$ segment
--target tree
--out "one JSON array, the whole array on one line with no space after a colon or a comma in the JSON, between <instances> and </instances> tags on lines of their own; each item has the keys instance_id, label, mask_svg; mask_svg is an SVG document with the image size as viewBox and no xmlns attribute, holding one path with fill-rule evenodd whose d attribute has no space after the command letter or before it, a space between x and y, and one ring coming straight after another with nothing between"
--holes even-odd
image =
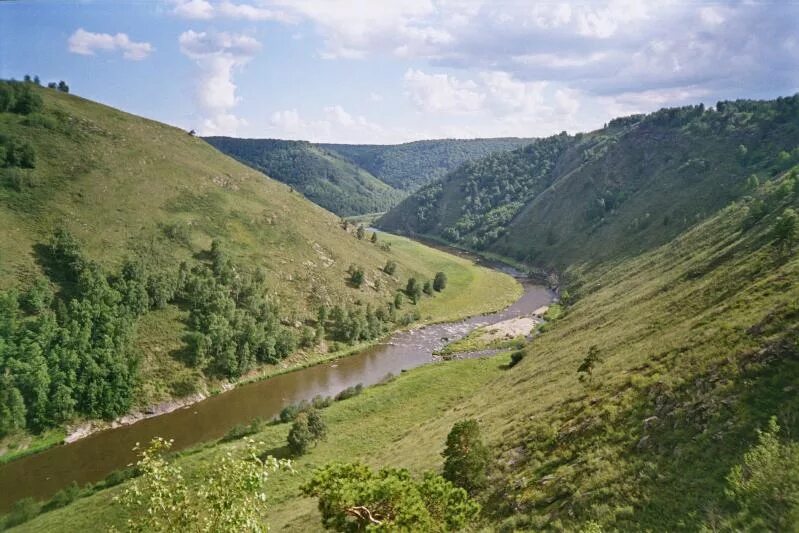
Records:
<instances>
[{"instance_id":1,"label":"tree","mask_svg":"<svg viewBox=\"0 0 799 533\"><path fill-rule=\"evenodd\" d=\"M388 275L392 275L396 272L397 266L397 265L396 261L392 260L388 260L383 268L383 271Z\"/></svg>"},{"instance_id":2,"label":"tree","mask_svg":"<svg viewBox=\"0 0 799 533\"><path fill-rule=\"evenodd\" d=\"M359 240L363 240L365 236L365 229L363 225L361 225L363 224L359 225L356 231L356 235Z\"/></svg>"},{"instance_id":3,"label":"tree","mask_svg":"<svg viewBox=\"0 0 799 533\"><path fill-rule=\"evenodd\" d=\"M58 84L57 89L62 92L67 93L69 93L69 87L66 82L62 80L58 82Z\"/></svg>"},{"instance_id":4,"label":"tree","mask_svg":"<svg viewBox=\"0 0 799 533\"><path fill-rule=\"evenodd\" d=\"M404 297L402 293L398 291L395 295L394 301L393 304L395 309L399 309L401 308L404 301Z\"/></svg>"},{"instance_id":5,"label":"tree","mask_svg":"<svg viewBox=\"0 0 799 533\"><path fill-rule=\"evenodd\" d=\"M270 456L263 460L258 457L253 440L247 441L244 457L238 457L229 452L223 455L200 473L201 484L197 488L188 485L180 467L167 461L164 456L173 443L156 437L145 450L140 451L136 467L141 474L132 481L121 495L114 498L114 502L120 505L128 516L127 522L128 530L139 532L161 532L184 531L200 532L235 531L266 531L266 525L262 523L265 497L263 488L269 474L282 468L291 468L288 461L279 461Z\"/></svg>"},{"instance_id":6,"label":"tree","mask_svg":"<svg viewBox=\"0 0 799 533\"><path fill-rule=\"evenodd\" d=\"M410 299L411 299L412 303L416 304L418 300L421 296L422 288L414 276L408 279L405 292Z\"/></svg>"},{"instance_id":7,"label":"tree","mask_svg":"<svg viewBox=\"0 0 799 533\"><path fill-rule=\"evenodd\" d=\"M376 244L378 241L377 232L373 232L371 237L370 239L371 243Z\"/></svg>"},{"instance_id":8,"label":"tree","mask_svg":"<svg viewBox=\"0 0 799 533\"><path fill-rule=\"evenodd\" d=\"M598 346L592 345L589 349L588 353L578 368L577 372L584 375L580 378L582 379L587 374L589 381L592 377L592 374L597 364L601 362Z\"/></svg>"},{"instance_id":9,"label":"tree","mask_svg":"<svg viewBox=\"0 0 799 533\"><path fill-rule=\"evenodd\" d=\"M310 428L309 417L307 412L301 412L295 417L287 438L287 443L289 448L294 455L303 455L314 441L314 435Z\"/></svg>"},{"instance_id":10,"label":"tree","mask_svg":"<svg viewBox=\"0 0 799 533\"><path fill-rule=\"evenodd\" d=\"M430 280L426 280L423 286L423 292L429 296L432 296L434 292L433 285L433 284Z\"/></svg>"},{"instance_id":11,"label":"tree","mask_svg":"<svg viewBox=\"0 0 799 533\"><path fill-rule=\"evenodd\" d=\"M323 528L346 532L370 530L443 532L462 530L479 515L480 506L468 497L466 491L432 473L425 474L421 481L415 480L407 470L388 467L375 472L362 464L331 463L314 471L312 479L301 488L304 495L317 497Z\"/></svg>"},{"instance_id":12,"label":"tree","mask_svg":"<svg viewBox=\"0 0 799 533\"><path fill-rule=\"evenodd\" d=\"M780 255L789 254L797 241L799 234L799 217L793 208L786 208L776 222L772 228L770 234L776 249Z\"/></svg>"},{"instance_id":13,"label":"tree","mask_svg":"<svg viewBox=\"0 0 799 533\"><path fill-rule=\"evenodd\" d=\"M446 274L443 272L437 272L434 278L433 285L433 289L437 292L441 292L446 288L448 280Z\"/></svg>"},{"instance_id":14,"label":"tree","mask_svg":"<svg viewBox=\"0 0 799 533\"><path fill-rule=\"evenodd\" d=\"M482 443L478 422L472 418L455 423L447 437L445 450L441 453L445 459L444 466L444 478L467 491L469 494L473 494L486 485L486 471L489 461L489 455L487 447Z\"/></svg>"},{"instance_id":15,"label":"tree","mask_svg":"<svg viewBox=\"0 0 799 533\"><path fill-rule=\"evenodd\" d=\"M0 437L4 436L15 431L25 427L26 417L26 409L22 395L19 390L14 384L10 371L7 369L0 377Z\"/></svg>"},{"instance_id":16,"label":"tree","mask_svg":"<svg viewBox=\"0 0 799 533\"><path fill-rule=\"evenodd\" d=\"M309 408L307 411L308 428L314 442L325 439L327 432L327 428L326 424L322 418L319 410L314 408Z\"/></svg>"},{"instance_id":17,"label":"tree","mask_svg":"<svg viewBox=\"0 0 799 533\"><path fill-rule=\"evenodd\" d=\"M732 518L730 530L763 531L793 531L799 521L799 444L792 442L782 442L779 436L779 428L776 419L772 416L765 431L758 431L757 442L744 455L742 464L734 466L727 478L727 495L737 506L737 513Z\"/></svg>"}]
</instances>

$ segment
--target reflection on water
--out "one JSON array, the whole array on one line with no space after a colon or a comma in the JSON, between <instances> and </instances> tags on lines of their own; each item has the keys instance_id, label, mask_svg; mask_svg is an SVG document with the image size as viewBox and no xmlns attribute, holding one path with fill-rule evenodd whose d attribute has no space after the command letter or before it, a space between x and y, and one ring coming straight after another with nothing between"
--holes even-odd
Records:
<instances>
[{"instance_id":1,"label":"reflection on water","mask_svg":"<svg viewBox=\"0 0 799 533\"><path fill-rule=\"evenodd\" d=\"M74 481L81 485L99 481L112 471L126 466L135 458L132 449L137 442L147 442L156 435L174 440L174 450L222 437L235 425L249 422L256 418L272 419L287 405L319 395L331 396L350 386L360 383L366 386L377 383L389 373L393 374L434 361L433 352L443 347L447 342L462 337L474 328L529 313L550 301L553 294L544 287L526 284L523 297L501 313L476 317L458 322L434 325L395 334L386 342L372 347L352 356L252 383L167 414L143 420L131 425L102 431L70 444L59 446L0 466L0 509L8 509L13 502L28 495L44 500Z\"/></svg>"}]
</instances>

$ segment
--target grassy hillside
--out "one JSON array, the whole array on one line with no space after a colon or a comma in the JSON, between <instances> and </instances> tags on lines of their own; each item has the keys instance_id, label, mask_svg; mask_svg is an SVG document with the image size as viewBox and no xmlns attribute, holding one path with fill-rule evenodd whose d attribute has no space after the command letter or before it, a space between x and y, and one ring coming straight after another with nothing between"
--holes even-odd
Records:
<instances>
[{"instance_id":1,"label":"grassy hillside","mask_svg":"<svg viewBox=\"0 0 799 533\"><path fill-rule=\"evenodd\" d=\"M528 147L467 163L441 180L421 189L381 218L378 225L393 230L432 235L468 247L488 251L542 266L562 267L585 261L599 261L634 255L664 243L775 174L799 160L799 96L770 101L719 102L714 110L698 106L664 110L645 116L634 116L611 121L605 129L574 136L561 135L537 141Z\"/></svg>"},{"instance_id":2,"label":"grassy hillside","mask_svg":"<svg viewBox=\"0 0 799 533\"><path fill-rule=\"evenodd\" d=\"M397 145L368 145L318 144L322 148L338 154L368 171L393 187L405 191L413 191L424 185L440 178L463 163L484 157L495 152L511 150L528 144L533 139L507 138L493 138L489 139L451 139L416 141Z\"/></svg>"},{"instance_id":3,"label":"grassy hillside","mask_svg":"<svg viewBox=\"0 0 799 533\"><path fill-rule=\"evenodd\" d=\"M799 208L799 186L785 178L754 191L751 198L734 203L664 246L630 259L587 271L570 271L573 304L526 347L524 360L508 369L506 357L448 362L417 369L322 411L329 428L329 437L296 462L295 472L270 479L270 523L275 530L314 531L320 527L314 500L300 497L298 489L313 468L332 460L363 460L372 465L401 465L415 472L441 468L443 443L452 423L470 417L478 418L493 453L489 488L479 495L484 505L483 526L500 531L578 531L592 521L594 530L651 531L752 530L744 508L725 493L727 475L756 441L756 431L776 415L784 439L795 441L798 430L799 332L796 327L799 310L799 257L794 249L780 251L771 230L788 207ZM20 531L58 531L120 521L119 511L109 502L118 489L111 489L43 515L23 526ZM267 427L255 436L267 453L283 455L287 423ZM178 460L188 471L242 445L231 443L206 448ZM576 370L594 345L600 356L591 379L581 380Z\"/></svg>"},{"instance_id":4,"label":"grassy hillside","mask_svg":"<svg viewBox=\"0 0 799 533\"><path fill-rule=\"evenodd\" d=\"M334 153L305 141L290 141L270 139L241 139L226 137L207 137L206 141L221 151L237 159L245 164L297 189L314 202L342 216L354 215L384 211L396 204L403 195L368 172Z\"/></svg>"},{"instance_id":5,"label":"grassy hillside","mask_svg":"<svg viewBox=\"0 0 799 533\"><path fill-rule=\"evenodd\" d=\"M332 355L334 349L367 340L364 329L354 339L339 339L316 320L319 307L341 306L353 322L371 317L370 338L415 319L432 320L502 308L515 298L520 289L513 279L400 238L358 239L354 227L343 228L340 219L281 184L228 157L184 131L53 90L28 87L43 103L29 113L0 112L1 144L34 152L32 165L19 165L16 158L0 169L0 317L0 364L4 390L19 391L1 397L0 450L13 452L31 443L22 426L38 431L85 417L111 418L128 410L205 388L206 383L245 375L271 363L283 369ZM390 316L383 310L410 276L428 280L441 269L456 281L455 289ZM358 288L351 282L352 272L360 268L365 282ZM389 259L398 263L394 276L381 270Z\"/></svg>"}]
</instances>

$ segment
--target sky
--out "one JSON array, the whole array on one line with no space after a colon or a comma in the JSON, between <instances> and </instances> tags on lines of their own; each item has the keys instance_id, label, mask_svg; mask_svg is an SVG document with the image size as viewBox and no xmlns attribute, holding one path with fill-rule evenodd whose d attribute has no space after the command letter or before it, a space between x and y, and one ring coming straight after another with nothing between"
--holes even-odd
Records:
<instances>
[{"instance_id":1,"label":"sky","mask_svg":"<svg viewBox=\"0 0 799 533\"><path fill-rule=\"evenodd\" d=\"M799 1L602 1L444 0L231 0L43 1L0 1L0 77L21 79L25 74L38 75L44 82L66 80L74 94L206 135L303 139L319 142L395 143L428 138L533 137L597 129L611 118L673 106L740 98L771 98L799 93Z\"/></svg>"}]
</instances>

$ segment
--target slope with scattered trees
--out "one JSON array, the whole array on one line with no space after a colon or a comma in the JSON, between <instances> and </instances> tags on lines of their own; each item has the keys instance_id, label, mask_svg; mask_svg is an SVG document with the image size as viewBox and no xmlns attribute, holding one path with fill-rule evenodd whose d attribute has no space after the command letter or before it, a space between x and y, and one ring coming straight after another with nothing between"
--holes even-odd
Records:
<instances>
[{"instance_id":1,"label":"slope with scattered trees","mask_svg":"<svg viewBox=\"0 0 799 533\"><path fill-rule=\"evenodd\" d=\"M712 109L701 105L662 110L648 115L638 115L612 120L603 130L572 136L563 134L537 141L530 146L465 164L442 179L419 190L379 220L378 225L389 230L431 235L468 248L488 251L539 266L562 267L584 261L599 261L634 255L664 243L730 202L749 193L756 185L799 161L799 95L770 101L749 101L720 102Z\"/></svg>"}]
</instances>

